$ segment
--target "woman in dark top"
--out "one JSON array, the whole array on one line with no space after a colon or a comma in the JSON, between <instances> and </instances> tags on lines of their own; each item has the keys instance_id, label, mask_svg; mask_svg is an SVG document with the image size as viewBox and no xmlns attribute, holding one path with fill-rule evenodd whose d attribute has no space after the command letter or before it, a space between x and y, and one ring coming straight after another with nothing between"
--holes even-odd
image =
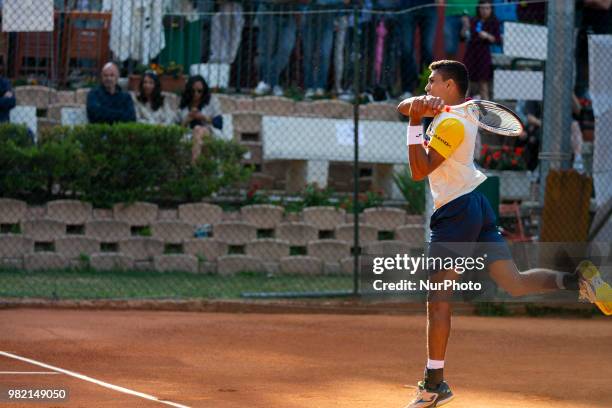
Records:
<instances>
[{"instance_id":1,"label":"woman in dark top","mask_svg":"<svg viewBox=\"0 0 612 408\"><path fill-rule=\"evenodd\" d=\"M204 137L221 136L221 131L223 124L222 114L219 101L210 91L206 82L202 76L197 75L189 78L182 96L179 108L180 121L182 125L191 129L191 137L193 145L192 150L192 158L194 163L201 153L202 143Z\"/></svg>"},{"instance_id":2,"label":"woman in dark top","mask_svg":"<svg viewBox=\"0 0 612 408\"><path fill-rule=\"evenodd\" d=\"M465 64L468 70L473 89L471 94L479 94L481 99L490 100L490 94L489 85L493 78L493 71L490 44L501 44L500 28L500 24L494 14L491 0L480 0L476 16L470 21L470 40L468 44L465 56Z\"/></svg>"}]
</instances>

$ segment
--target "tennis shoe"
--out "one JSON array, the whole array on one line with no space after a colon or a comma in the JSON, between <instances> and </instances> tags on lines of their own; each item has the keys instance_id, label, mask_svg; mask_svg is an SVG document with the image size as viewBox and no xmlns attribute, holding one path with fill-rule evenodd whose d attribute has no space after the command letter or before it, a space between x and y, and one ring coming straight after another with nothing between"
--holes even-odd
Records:
<instances>
[{"instance_id":1,"label":"tennis shoe","mask_svg":"<svg viewBox=\"0 0 612 408\"><path fill-rule=\"evenodd\" d=\"M444 381L441 382L436 389L428 390L425 386L424 380L418 383L418 387L416 395L412 402L411 402L404 408L428 408L439 407L448 403L455 397L448 384Z\"/></svg>"}]
</instances>

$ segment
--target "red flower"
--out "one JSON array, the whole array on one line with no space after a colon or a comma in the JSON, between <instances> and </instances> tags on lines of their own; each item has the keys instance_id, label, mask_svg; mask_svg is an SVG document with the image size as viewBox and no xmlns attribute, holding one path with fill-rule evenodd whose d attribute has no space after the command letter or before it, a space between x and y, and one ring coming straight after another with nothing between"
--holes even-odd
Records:
<instances>
[{"instance_id":1,"label":"red flower","mask_svg":"<svg viewBox=\"0 0 612 408\"><path fill-rule=\"evenodd\" d=\"M516 166L518 163L519 162L515 159L512 159L511 164L514 166Z\"/></svg>"},{"instance_id":2,"label":"red flower","mask_svg":"<svg viewBox=\"0 0 612 408\"><path fill-rule=\"evenodd\" d=\"M506 152L510 151L510 147L506 145L505 145L503 146L502 147L502 151Z\"/></svg>"},{"instance_id":3,"label":"red flower","mask_svg":"<svg viewBox=\"0 0 612 408\"><path fill-rule=\"evenodd\" d=\"M485 160L485 163L487 166L491 164L490 163L492 159L492 157L491 156L487 156Z\"/></svg>"},{"instance_id":4,"label":"red flower","mask_svg":"<svg viewBox=\"0 0 612 408\"><path fill-rule=\"evenodd\" d=\"M251 199L259 189L260 188L259 183L253 183L251 187L247 193L247 198Z\"/></svg>"},{"instance_id":5,"label":"red flower","mask_svg":"<svg viewBox=\"0 0 612 408\"><path fill-rule=\"evenodd\" d=\"M516 149L515 147L515 154L518 156L522 156L524 150L525 149L521 147L517 147Z\"/></svg>"},{"instance_id":6,"label":"red flower","mask_svg":"<svg viewBox=\"0 0 612 408\"><path fill-rule=\"evenodd\" d=\"M493 159L498 160L501 158L501 152L499 151L497 151L493 153Z\"/></svg>"}]
</instances>

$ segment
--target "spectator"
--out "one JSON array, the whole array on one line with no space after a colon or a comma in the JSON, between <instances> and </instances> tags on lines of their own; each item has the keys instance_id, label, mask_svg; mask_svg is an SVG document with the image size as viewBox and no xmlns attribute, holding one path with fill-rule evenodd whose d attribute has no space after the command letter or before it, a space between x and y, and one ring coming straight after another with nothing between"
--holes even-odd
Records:
<instances>
[{"instance_id":1,"label":"spectator","mask_svg":"<svg viewBox=\"0 0 612 408\"><path fill-rule=\"evenodd\" d=\"M176 115L169 105L167 100L162 94L160 80L156 73L150 71L146 71L143 76L139 86L138 93L134 98L134 103L137 121L143 123L162 125L170 125L176 122Z\"/></svg>"},{"instance_id":2,"label":"spectator","mask_svg":"<svg viewBox=\"0 0 612 408\"><path fill-rule=\"evenodd\" d=\"M404 1L400 2L396 0L375 0L374 7L379 13L375 14L373 25L364 36L368 41L365 46L373 53L362 59L371 64L373 72L374 87L371 89L373 98L376 101L386 100L395 86L399 61L405 49L402 36L404 30L400 25L400 17L398 13L400 10ZM407 48L412 52L412 46Z\"/></svg>"},{"instance_id":3,"label":"spectator","mask_svg":"<svg viewBox=\"0 0 612 408\"><path fill-rule=\"evenodd\" d=\"M90 123L106 123L111 124L119 122L128 122L136 120L135 112L133 102L131 96L127 93L121 90L117 83L119 76L119 67L114 62L107 62L102 69L102 85L91 90L87 97L87 116Z\"/></svg>"},{"instance_id":4,"label":"spectator","mask_svg":"<svg viewBox=\"0 0 612 408\"><path fill-rule=\"evenodd\" d=\"M413 11L400 15L401 39L400 43L401 49L401 78L402 94L401 99L405 99L411 97L414 90L418 84L418 76L421 70L420 67L429 65L433 60L433 48L437 23L437 8L434 0L402 0L400 3L403 9L416 7ZM420 34L420 66L417 65L414 49L414 41L415 29L419 26Z\"/></svg>"},{"instance_id":5,"label":"spectator","mask_svg":"<svg viewBox=\"0 0 612 408\"><path fill-rule=\"evenodd\" d=\"M470 23L470 40L468 44L465 59L465 64L470 74L470 79L477 89L481 99L490 100L489 85L493 78L493 70L491 52L490 48L491 44L501 43L500 30L500 24L493 11L491 0L479 0L477 16L472 19Z\"/></svg>"},{"instance_id":6,"label":"spectator","mask_svg":"<svg viewBox=\"0 0 612 408\"><path fill-rule=\"evenodd\" d=\"M16 99L9 80L5 78L0 77L0 95L2 95L0 98L0 123L9 122L10 118L10 110L16 106Z\"/></svg>"},{"instance_id":7,"label":"spectator","mask_svg":"<svg viewBox=\"0 0 612 408\"><path fill-rule=\"evenodd\" d=\"M343 87L344 67L344 55L348 26L349 16L346 14L341 14L336 16L334 23L334 93L339 96L344 93ZM344 3L350 6L351 0L345 0Z\"/></svg>"},{"instance_id":8,"label":"spectator","mask_svg":"<svg viewBox=\"0 0 612 408\"><path fill-rule=\"evenodd\" d=\"M242 30L244 26L243 7L242 2L222 0L220 2L218 11L212 18L210 48L211 48L209 62L232 64L236 57L241 41Z\"/></svg>"},{"instance_id":9,"label":"spectator","mask_svg":"<svg viewBox=\"0 0 612 408\"><path fill-rule=\"evenodd\" d=\"M445 13L444 39L445 45L445 52L448 59L457 60L459 45L460 40L464 39L469 32L469 18L475 16L478 0L437 0L441 4L446 4Z\"/></svg>"},{"instance_id":10,"label":"spectator","mask_svg":"<svg viewBox=\"0 0 612 408\"><path fill-rule=\"evenodd\" d=\"M612 34L612 0L583 0L584 7L576 8L578 20L578 31L575 48L576 68L575 94L580 98L584 98L591 99L588 91L589 79L588 34Z\"/></svg>"},{"instance_id":11,"label":"spectator","mask_svg":"<svg viewBox=\"0 0 612 408\"><path fill-rule=\"evenodd\" d=\"M254 91L255 95L263 95L272 92L277 96L281 96L285 93L279 83L280 74L287 67L296 39L296 31L297 27L296 14L292 13L295 9L291 4L292 0L270 0L267 2L261 1L257 10L258 14L256 18L259 29L257 41L257 55L260 81Z\"/></svg>"},{"instance_id":12,"label":"spectator","mask_svg":"<svg viewBox=\"0 0 612 408\"><path fill-rule=\"evenodd\" d=\"M352 3L360 6L360 11L355 22L354 13L349 13L347 20L345 35L342 48L337 47L334 52L335 63L347 68L344 76L349 84L348 89L344 90L338 89L339 93L339 99L346 101L352 101L355 97L353 88L355 79L354 66L355 59L360 59L362 62L362 66L357 74L359 83L359 87L361 91L367 88L370 84L368 81L368 72L367 59L372 57L368 52L371 42L366 33L373 32L373 5L372 0L352 0ZM358 31L360 41L357 40L356 33ZM345 56L349 57L345 60Z\"/></svg>"},{"instance_id":13,"label":"spectator","mask_svg":"<svg viewBox=\"0 0 612 408\"><path fill-rule=\"evenodd\" d=\"M536 101L518 101L516 111L521 118L523 122L525 130L515 141L515 147L519 147L524 148L523 154L528 170L533 171L537 168L539 161L538 156L541 138L542 114L541 102Z\"/></svg>"},{"instance_id":14,"label":"spectator","mask_svg":"<svg viewBox=\"0 0 612 408\"><path fill-rule=\"evenodd\" d=\"M204 137L220 136L223 123L222 113L218 99L210 93L208 85L202 76L197 75L189 78L182 96L180 103L180 120L182 125L191 129L192 151L192 159L194 162L200 156Z\"/></svg>"},{"instance_id":15,"label":"spectator","mask_svg":"<svg viewBox=\"0 0 612 408\"><path fill-rule=\"evenodd\" d=\"M339 9L346 2L343 0L311 0L308 9L309 13L304 14L303 31L302 30L303 47L304 81L305 94L305 98L320 97L325 95L327 88L328 77L333 39L335 14L328 12L332 9Z\"/></svg>"},{"instance_id":16,"label":"spectator","mask_svg":"<svg viewBox=\"0 0 612 408\"><path fill-rule=\"evenodd\" d=\"M573 168L579 171L585 170L582 154L583 146L583 136L579 122L582 110L582 106L579 100L575 94L572 94L572 111L571 134L571 144L573 155Z\"/></svg>"},{"instance_id":17,"label":"spectator","mask_svg":"<svg viewBox=\"0 0 612 408\"><path fill-rule=\"evenodd\" d=\"M353 11L347 13L338 15L336 22L336 33L334 41L334 90L340 99L350 101L355 97L350 89L345 91L343 88L343 79L348 82L353 83L353 77L349 74L352 70L352 62L359 54L359 50L355 50L354 40L353 36L354 32L355 21ZM345 5L350 6L357 5L360 9L358 20L359 29L363 32L363 28L369 23L372 18L372 0L345 0ZM366 70L361 70L363 76ZM347 73L345 76L345 65ZM347 55L349 60L345 60Z\"/></svg>"}]
</instances>

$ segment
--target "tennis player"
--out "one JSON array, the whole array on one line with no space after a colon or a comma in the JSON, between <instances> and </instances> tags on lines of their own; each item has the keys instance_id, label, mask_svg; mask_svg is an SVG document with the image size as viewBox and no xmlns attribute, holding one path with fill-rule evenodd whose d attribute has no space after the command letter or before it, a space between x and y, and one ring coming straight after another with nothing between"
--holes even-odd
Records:
<instances>
[{"instance_id":1,"label":"tennis player","mask_svg":"<svg viewBox=\"0 0 612 408\"><path fill-rule=\"evenodd\" d=\"M443 250L435 243L470 243L487 245L487 270L494 282L513 296L519 296L562 289L577 290L585 284L592 293L597 290L593 286L593 280L582 277L581 273L568 273L539 268L520 272L513 261L508 246L497 229L494 212L486 198L475 190L487 177L474 166L474 154L478 125L451 113L440 112L445 105L457 105L465 102L469 81L467 69L461 62L449 60L440 60L432 63L429 67L431 71L426 88L426 95L407 99L399 104L397 111L410 118L407 138L409 161L413 179L421 180L428 176L435 209L430 221L431 236L428 256L448 256L437 252ZM443 375L445 356L451 325L451 306L447 293L434 295L429 291L427 307L427 345L428 357L423 381L419 382L416 398L405 408L418 408L437 407L451 401L453 394ZM430 273L429 281L440 281L459 278L459 274L451 270ZM423 117L433 117L428 133L430 140L424 143L425 138L422 123ZM458 254L454 256L473 256L473 254Z\"/></svg>"}]
</instances>

